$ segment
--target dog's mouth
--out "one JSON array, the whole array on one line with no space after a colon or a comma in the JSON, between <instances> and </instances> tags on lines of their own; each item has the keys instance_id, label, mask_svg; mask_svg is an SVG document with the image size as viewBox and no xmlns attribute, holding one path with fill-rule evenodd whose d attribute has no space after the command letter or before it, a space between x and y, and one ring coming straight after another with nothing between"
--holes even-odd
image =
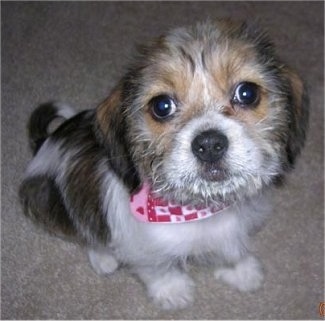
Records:
<instances>
[{"instance_id":1,"label":"dog's mouth","mask_svg":"<svg viewBox=\"0 0 325 321\"><path fill-rule=\"evenodd\" d=\"M194 167L193 163L186 164L178 170L179 167L172 166L168 167L162 167L165 163L161 161L156 163L160 166L151 166L149 172L143 176L142 181L147 181L156 195L170 201L175 201L182 204L198 205L210 206L208 205L222 204L229 201L231 204L236 199L239 192L241 194L245 192L245 185L248 179L243 172L234 171L232 167L224 159L214 162L197 162Z\"/></svg>"},{"instance_id":2,"label":"dog's mouth","mask_svg":"<svg viewBox=\"0 0 325 321\"><path fill-rule=\"evenodd\" d=\"M199 171L199 175L205 180L209 182L221 182L226 180L229 179L230 174L229 173L221 164L217 163L205 163L207 164L202 164L202 165Z\"/></svg>"}]
</instances>

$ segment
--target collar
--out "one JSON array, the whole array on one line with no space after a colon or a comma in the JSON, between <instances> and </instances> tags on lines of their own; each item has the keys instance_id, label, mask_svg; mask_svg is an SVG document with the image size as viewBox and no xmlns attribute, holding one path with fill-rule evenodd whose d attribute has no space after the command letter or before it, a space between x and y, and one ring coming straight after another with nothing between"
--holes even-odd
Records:
<instances>
[{"instance_id":1,"label":"collar","mask_svg":"<svg viewBox=\"0 0 325 321\"><path fill-rule=\"evenodd\" d=\"M229 205L223 204L217 206L207 207L202 207L187 205L186 206L177 204L154 196L148 183L144 183L140 190L136 193L132 194L130 198L130 205L132 214L134 215L136 219L142 222L153 223L181 223L200 220L213 216L229 207Z\"/></svg>"}]
</instances>

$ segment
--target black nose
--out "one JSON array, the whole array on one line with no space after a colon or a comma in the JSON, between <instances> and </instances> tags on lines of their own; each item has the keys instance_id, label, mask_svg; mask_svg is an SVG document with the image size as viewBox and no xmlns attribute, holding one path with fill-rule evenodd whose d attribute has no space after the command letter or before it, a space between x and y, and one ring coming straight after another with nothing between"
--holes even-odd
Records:
<instances>
[{"instance_id":1,"label":"black nose","mask_svg":"<svg viewBox=\"0 0 325 321\"><path fill-rule=\"evenodd\" d=\"M200 160L204 162L215 162L219 160L224 155L228 148L228 141L227 137L220 132L216 130L208 130L203 132L196 136L192 142L191 146L193 154Z\"/></svg>"}]
</instances>

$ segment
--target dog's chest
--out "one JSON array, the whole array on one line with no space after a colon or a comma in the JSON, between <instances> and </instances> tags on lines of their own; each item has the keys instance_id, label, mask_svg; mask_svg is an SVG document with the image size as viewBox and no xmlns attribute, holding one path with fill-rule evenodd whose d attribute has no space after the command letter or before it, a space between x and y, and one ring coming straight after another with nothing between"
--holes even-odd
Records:
<instances>
[{"instance_id":1,"label":"dog's chest","mask_svg":"<svg viewBox=\"0 0 325 321\"><path fill-rule=\"evenodd\" d=\"M206 253L215 253L238 237L241 233L241 229L236 211L231 208L231 207L211 217L202 220L179 223L156 223L144 222L137 220L131 212L129 200L130 197L122 185L116 184L112 189L107 191L104 204L107 209L108 217L108 223L112 230L112 245L115 250L122 261L155 260L166 259L166 257L183 257L204 255ZM109 176L110 181L112 184L112 176ZM112 202L112 200L120 200L117 202Z\"/></svg>"},{"instance_id":2,"label":"dog's chest","mask_svg":"<svg viewBox=\"0 0 325 321\"><path fill-rule=\"evenodd\" d=\"M163 255L180 257L193 256L200 256L206 253L211 253L216 252L238 234L239 225L236 216L229 209L221 214L201 221L176 224L167 224L139 223L142 235L141 241L144 245L143 250L146 249L151 252L155 251Z\"/></svg>"}]
</instances>

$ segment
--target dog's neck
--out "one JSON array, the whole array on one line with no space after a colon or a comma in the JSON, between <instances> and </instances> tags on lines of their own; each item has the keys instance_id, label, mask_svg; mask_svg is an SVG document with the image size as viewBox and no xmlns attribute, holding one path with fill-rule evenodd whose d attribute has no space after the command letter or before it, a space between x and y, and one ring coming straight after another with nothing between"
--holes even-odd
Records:
<instances>
[{"instance_id":1,"label":"dog's neck","mask_svg":"<svg viewBox=\"0 0 325 321\"><path fill-rule=\"evenodd\" d=\"M131 211L137 220L148 223L182 223L200 220L208 218L217 214L229 207L229 204L223 204L206 207L201 206L181 205L155 196L151 189L149 184L145 182L139 191L131 195L130 202Z\"/></svg>"}]
</instances>

